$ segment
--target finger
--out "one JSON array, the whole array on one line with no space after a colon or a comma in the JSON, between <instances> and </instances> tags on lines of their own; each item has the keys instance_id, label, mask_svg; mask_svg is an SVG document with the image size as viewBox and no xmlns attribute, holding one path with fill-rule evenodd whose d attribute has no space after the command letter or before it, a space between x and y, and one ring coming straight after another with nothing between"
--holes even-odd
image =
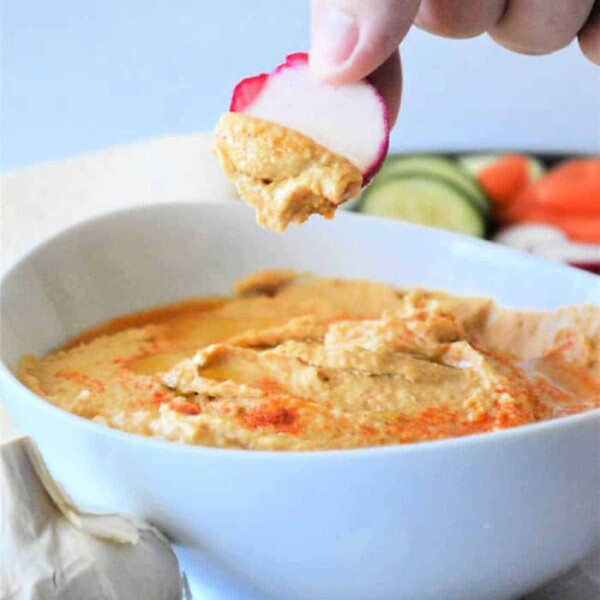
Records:
<instances>
[{"instance_id":1,"label":"finger","mask_svg":"<svg viewBox=\"0 0 600 600\"><path fill-rule=\"evenodd\" d=\"M415 22L421 28L434 34L452 38L467 38L477 36L491 28L498 22L504 11L506 0L422 0Z\"/></svg>"},{"instance_id":2,"label":"finger","mask_svg":"<svg viewBox=\"0 0 600 600\"><path fill-rule=\"evenodd\" d=\"M388 113L390 128L394 126L399 112L402 86L402 78L401 65L399 51L396 49L390 57L376 70L368 78L378 90L382 96L388 109Z\"/></svg>"},{"instance_id":3,"label":"finger","mask_svg":"<svg viewBox=\"0 0 600 600\"><path fill-rule=\"evenodd\" d=\"M385 62L395 51L413 22L420 0L311 0L311 25L312 31L310 63L317 76L330 83L339 84L356 81L369 75Z\"/></svg>"},{"instance_id":4,"label":"finger","mask_svg":"<svg viewBox=\"0 0 600 600\"><path fill-rule=\"evenodd\" d=\"M490 34L495 41L511 50L525 54L547 54L563 48L573 40L588 18L593 5L593 0L509 0L505 12L497 24L491 29Z\"/></svg>"},{"instance_id":5,"label":"finger","mask_svg":"<svg viewBox=\"0 0 600 600\"><path fill-rule=\"evenodd\" d=\"M586 23L580 32L578 37L580 46L582 51L589 60L600 66L600 1L596 1L593 9Z\"/></svg>"}]
</instances>

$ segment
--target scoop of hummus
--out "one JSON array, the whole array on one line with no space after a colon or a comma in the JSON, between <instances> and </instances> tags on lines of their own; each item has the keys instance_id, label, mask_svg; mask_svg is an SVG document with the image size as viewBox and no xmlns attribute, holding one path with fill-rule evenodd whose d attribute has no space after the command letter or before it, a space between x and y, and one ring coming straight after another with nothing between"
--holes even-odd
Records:
<instances>
[{"instance_id":1,"label":"scoop of hummus","mask_svg":"<svg viewBox=\"0 0 600 600\"><path fill-rule=\"evenodd\" d=\"M276 231L284 231L291 222L302 223L313 214L320 214L328 218L332 217L338 205L357 196L360 192L363 179L359 170L347 159L331 152L308 137L292 129L242 113L226 113L220 120L216 129L214 149L226 174L233 180L241 197L256 209L257 222Z\"/></svg>"},{"instance_id":2,"label":"scoop of hummus","mask_svg":"<svg viewBox=\"0 0 600 600\"><path fill-rule=\"evenodd\" d=\"M296 276L290 271L266 271L254 275L236 285L237 296L189 301L121 318L85 334L44 358L24 357L18 375L27 386L54 405L112 428L184 443L231 448L282 450L321 450L408 443L494 431L600 407L600 307L570 307L551 312L526 312L500 308L489 299L460 297L419 289L400 290L375 282Z\"/></svg>"}]
</instances>

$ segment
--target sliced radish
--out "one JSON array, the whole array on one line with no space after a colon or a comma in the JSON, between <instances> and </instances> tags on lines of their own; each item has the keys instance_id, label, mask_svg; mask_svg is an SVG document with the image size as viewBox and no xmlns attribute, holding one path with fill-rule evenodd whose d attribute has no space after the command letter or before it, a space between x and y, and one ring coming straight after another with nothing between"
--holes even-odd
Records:
<instances>
[{"instance_id":1,"label":"sliced radish","mask_svg":"<svg viewBox=\"0 0 600 600\"><path fill-rule=\"evenodd\" d=\"M524 224L509 227L499 233L493 240L527 252L552 260L564 263L596 273L600 274L600 245L574 242L569 240L561 230L552 226L532 224Z\"/></svg>"},{"instance_id":2,"label":"sliced radish","mask_svg":"<svg viewBox=\"0 0 600 600\"><path fill-rule=\"evenodd\" d=\"M386 105L376 88L366 80L353 84L334 86L323 83L311 73L306 52L288 55L284 64L279 66L270 74L262 74L242 80L235 86L230 106L230 112L242 112L298 131L329 150L350 160L363 173L363 186L373 177L383 164L389 146L389 123Z\"/></svg>"},{"instance_id":3,"label":"sliced radish","mask_svg":"<svg viewBox=\"0 0 600 600\"><path fill-rule=\"evenodd\" d=\"M555 227L547 225L529 224L523 224L509 227L500 231L494 238L495 241L523 250L531 251L536 247L548 243L560 243L567 242L567 237L561 230Z\"/></svg>"}]
</instances>

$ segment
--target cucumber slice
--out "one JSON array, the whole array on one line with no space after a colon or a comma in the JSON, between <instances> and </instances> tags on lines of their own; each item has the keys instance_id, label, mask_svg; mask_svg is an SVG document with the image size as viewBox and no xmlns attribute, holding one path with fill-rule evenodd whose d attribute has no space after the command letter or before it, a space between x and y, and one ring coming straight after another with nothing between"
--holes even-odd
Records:
<instances>
[{"instance_id":1,"label":"cucumber slice","mask_svg":"<svg viewBox=\"0 0 600 600\"><path fill-rule=\"evenodd\" d=\"M483 170L491 164L506 155L498 154L474 154L462 156L458 159L459 165L469 174L475 177ZM530 180L534 181L542 177L546 172L546 168L543 162L534 157L528 156L529 172Z\"/></svg>"},{"instance_id":2,"label":"cucumber slice","mask_svg":"<svg viewBox=\"0 0 600 600\"><path fill-rule=\"evenodd\" d=\"M399 175L422 175L439 177L446 180L470 197L487 219L491 216L491 209L485 193L477 181L472 176L465 172L452 160L439 156L424 155L410 156L397 155L388 158L380 172L379 179L384 179L390 176Z\"/></svg>"},{"instance_id":3,"label":"cucumber slice","mask_svg":"<svg viewBox=\"0 0 600 600\"><path fill-rule=\"evenodd\" d=\"M357 212L360 208L361 198L359 197L344 202L337 207L338 210L353 211Z\"/></svg>"},{"instance_id":4,"label":"cucumber slice","mask_svg":"<svg viewBox=\"0 0 600 600\"><path fill-rule=\"evenodd\" d=\"M367 190L362 206L362 213L392 218L445 229L472 236L483 237L485 230L485 220L480 211L468 195L442 178L435 177L399 175L390 178Z\"/></svg>"}]
</instances>

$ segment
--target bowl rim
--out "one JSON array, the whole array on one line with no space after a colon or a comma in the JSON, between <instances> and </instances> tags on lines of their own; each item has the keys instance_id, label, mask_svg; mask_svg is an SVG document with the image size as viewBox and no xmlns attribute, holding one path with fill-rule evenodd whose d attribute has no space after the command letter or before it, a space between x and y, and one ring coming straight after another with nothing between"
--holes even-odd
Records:
<instances>
[{"instance_id":1,"label":"bowl rim","mask_svg":"<svg viewBox=\"0 0 600 600\"><path fill-rule=\"evenodd\" d=\"M27 388L0 357L0 383L5 392L7 387L12 387L20 398L24 398L35 407L65 420L73 426L126 443L134 443L155 450L246 460L254 458L276 460L306 460L341 459L352 457L365 459L376 456L385 456L466 448L478 444L490 445L559 429L597 420L600 429L600 408L501 430L471 434L463 436L399 444L339 449L291 451L254 450L186 444L124 431L99 424L59 408ZM0 289L6 285L6 280L29 260L46 249L49 245L81 228L89 227L96 223L113 219L131 213L167 208L204 206L210 210L241 210L240 204L215 201L196 203L185 201L160 202L108 211L87 219L79 221L40 241L22 253L1 272ZM469 238L470 243L487 247L496 247L501 252L518 255L519 259L537 264L543 263L545 267L562 272L576 270L571 267L556 263L506 247L499 248L495 243L483 239ZM369 219L393 226L422 229L465 242L465 237L452 232L442 231L426 226L394 222L380 217L343 213L335 217L342 220ZM591 283L596 282L598 277L578 270L577 277L589 278Z\"/></svg>"},{"instance_id":2,"label":"bowl rim","mask_svg":"<svg viewBox=\"0 0 600 600\"><path fill-rule=\"evenodd\" d=\"M19 253L5 264L0 266L0 291L5 284L5 280L24 263L43 251L52 244L78 230L132 214L164 209L194 209L238 212L251 210L244 202L228 201L214 199L198 201L181 200L152 202L148 204L117 208L78 221L58 231L43 238ZM379 216L339 210L333 219L327 222L331 226L335 226L335 221L369 221L378 223L382 226L403 229L411 229L465 243L465 242L492 251L510 255L533 266L540 265L545 269L561 273L567 271L598 285L600 280L596 275L569 265L557 262L486 239L463 235L455 232L424 225L411 223Z\"/></svg>"}]
</instances>

